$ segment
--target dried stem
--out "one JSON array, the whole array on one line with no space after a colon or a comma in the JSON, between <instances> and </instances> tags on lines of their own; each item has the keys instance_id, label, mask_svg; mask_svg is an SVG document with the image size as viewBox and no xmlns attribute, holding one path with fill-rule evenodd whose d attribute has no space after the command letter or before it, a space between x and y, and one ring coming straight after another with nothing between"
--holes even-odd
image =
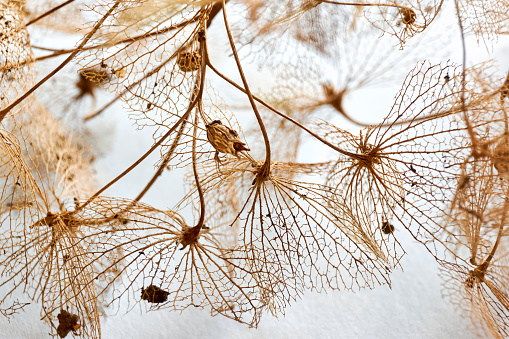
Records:
<instances>
[{"instance_id":1,"label":"dried stem","mask_svg":"<svg viewBox=\"0 0 509 339\"><path fill-rule=\"evenodd\" d=\"M348 6L367 7L392 7L409 10L413 10L409 7L395 4L385 3L378 3L380 4L374 3L354 3L340 2L328 0L316 0L320 3L327 3L331 4Z\"/></svg>"},{"instance_id":2,"label":"dried stem","mask_svg":"<svg viewBox=\"0 0 509 339\"><path fill-rule=\"evenodd\" d=\"M250 90L242 68L238 54L235 45L231 31L229 27L228 21L225 8L226 4L225 0L223 0L223 16L228 37L231 49L233 53L237 66L240 75L244 86L245 92L249 99L252 108L257 120L263 136L265 144L266 156L265 162L260 172L261 177L263 178L267 176L270 170L270 157L271 155L269 138L262 119L255 104L253 96Z\"/></svg>"},{"instance_id":3,"label":"dried stem","mask_svg":"<svg viewBox=\"0 0 509 339\"><path fill-rule=\"evenodd\" d=\"M64 7L69 4L75 1L76 0L69 0L49 10L37 17L33 19L26 24L27 27L36 22L53 13Z\"/></svg>"}]
</instances>

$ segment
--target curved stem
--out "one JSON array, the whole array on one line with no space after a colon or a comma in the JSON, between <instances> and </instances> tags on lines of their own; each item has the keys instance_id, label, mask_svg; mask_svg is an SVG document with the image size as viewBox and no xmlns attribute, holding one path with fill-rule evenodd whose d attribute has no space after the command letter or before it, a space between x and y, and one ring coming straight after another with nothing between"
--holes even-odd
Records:
<instances>
[{"instance_id":1,"label":"curved stem","mask_svg":"<svg viewBox=\"0 0 509 339\"><path fill-rule=\"evenodd\" d=\"M501 237L502 235L505 222L508 204L507 199L504 204L504 207L502 217L500 223L496 240L494 245L490 253L482 265L483 265L487 268L493 258L496 251L500 242Z\"/></svg>"},{"instance_id":2,"label":"curved stem","mask_svg":"<svg viewBox=\"0 0 509 339\"><path fill-rule=\"evenodd\" d=\"M256 117L264 139L266 152L266 157L265 162L263 166L265 168L261 172L267 171L267 175L270 164L270 158L271 154L269 138L262 119L255 104L253 96L250 90L242 68L238 54L234 43L232 34L230 30L226 13L225 4L225 0L222 1L223 7L223 16L228 37L230 44L231 49L233 53L245 90Z\"/></svg>"},{"instance_id":3,"label":"curved stem","mask_svg":"<svg viewBox=\"0 0 509 339\"><path fill-rule=\"evenodd\" d=\"M192 153L192 160L193 172L197 188L199 194L200 204L200 217L198 222L195 228L202 229L205 218L205 201L202 189L200 183L196 167L196 138L198 122L198 118L199 114L196 112L193 130ZM202 103L201 100L204 87L205 77L207 66L209 59L206 36L207 31L205 26L203 32L200 37L200 45L201 61L202 61L200 73L200 90L197 96L200 101L198 103L198 110L201 110ZM209 23L207 21L207 26Z\"/></svg>"},{"instance_id":4,"label":"curved stem","mask_svg":"<svg viewBox=\"0 0 509 339\"><path fill-rule=\"evenodd\" d=\"M24 100L29 96L43 84L52 77L63 68L80 52L82 47L86 44L99 29L107 18L112 14L116 7L118 7L122 0L117 0L115 3L101 19L95 24L93 28L86 36L80 44L69 57L45 77L25 93L6 108L0 111L0 122L2 121L9 111L20 103Z\"/></svg>"},{"instance_id":5,"label":"curved stem","mask_svg":"<svg viewBox=\"0 0 509 339\"><path fill-rule=\"evenodd\" d=\"M465 124L466 124L467 130L473 146L472 154L475 158L477 155L477 148L478 144L476 135L472 127L467 113L466 104L465 94L466 76L466 43L465 41L463 24L461 18L458 0L454 0L456 13L460 30L461 39L462 45L462 80L461 84L462 88L461 95L461 108L463 112Z\"/></svg>"},{"instance_id":6,"label":"curved stem","mask_svg":"<svg viewBox=\"0 0 509 339\"><path fill-rule=\"evenodd\" d=\"M261 99L253 95L254 100L255 100L261 104L281 117L291 122L302 129L315 138L331 148L336 151L344 155L357 159L364 159L365 155L353 153L342 149L332 144L315 133L299 122L279 111L275 108L265 102ZM242 92L247 93L244 89L232 80L227 77L220 72L209 62L208 62L207 66L212 70L220 77Z\"/></svg>"},{"instance_id":7,"label":"curved stem","mask_svg":"<svg viewBox=\"0 0 509 339\"><path fill-rule=\"evenodd\" d=\"M326 0L317 0L321 3L325 3L339 5L366 7L393 7L397 8L410 10L413 11L410 7L395 4L385 3L378 3L380 4L374 3L351 3L334 1Z\"/></svg>"}]
</instances>

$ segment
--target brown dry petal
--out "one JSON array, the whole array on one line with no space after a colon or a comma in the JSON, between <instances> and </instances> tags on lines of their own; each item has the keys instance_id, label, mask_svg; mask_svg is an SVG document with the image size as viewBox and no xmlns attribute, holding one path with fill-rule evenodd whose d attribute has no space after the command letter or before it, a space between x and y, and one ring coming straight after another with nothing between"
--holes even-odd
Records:
<instances>
[{"instance_id":1,"label":"brown dry petal","mask_svg":"<svg viewBox=\"0 0 509 339\"><path fill-rule=\"evenodd\" d=\"M480 265L473 269L459 264L438 261L441 265L441 274L445 281L443 295L466 316L471 317L473 328L483 334L483 337L507 338L509 334L509 302L506 290L506 280L503 271L493 265L489 269L485 263Z\"/></svg>"},{"instance_id":2,"label":"brown dry petal","mask_svg":"<svg viewBox=\"0 0 509 339\"><path fill-rule=\"evenodd\" d=\"M143 288L142 291L141 298L142 300L146 300L151 303L162 303L167 301L167 296L168 298L169 293L158 287L153 285L149 285L147 288Z\"/></svg>"},{"instance_id":3,"label":"brown dry petal","mask_svg":"<svg viewBox=\"0 0 509 339\"><path fill-rule=\"evenodd\" d=\"M110 232L102 227L97 228L98 234L84 239L90 251L99 254L96 258L101 261L104 256L111 258L113 264L107 267L118 266L120 270L107 276L98 293L111 302L106 305L121 304L134 300L140 301L140 289L142 300L149 302L151 309L166 308L176 310L182 310L191 306L209 309L212 315L220 314L229 318L252 326L256 325L265 306L272 296L271 291L264 288L259 280L260 272L253 273L252 268L246 257L245 251L223 246L222 242L225 235L230 233L231 227L210 224L206 218L204 222L211 226L202 229L199 239L185 228L185 219L171 211L159 211L147 205L137 204L136 210L130 215L131 222ZM184 236L194 243L180 250ZM157 286L160 291L153 287L154 281L160 281ZM103 275L102 268L98 267L99 276ZM131 295L126 299L122 299L122 295ZM102 202L107 208L108 201ZM98 209L91 204L94 210Z\"/></svg>"},{"instance_id":4,"label":"brown dry petal","mask_svg":"<svg viewBox=\"0 0 509 339\"><path fill-rule=\"evenodd\" d=\"M219 171L214 169L218 166L211 162L201 177L208 184L206 195L213 199L221 199L218 204L235 203L228 208L237 215L229 223L238 222L239 241L247 250L246 254L255 272L268 272L257 275L265 288L275 291L273 298L281 305L286 305L298 291L309 288L324 289L350 289L371 288L379 284L390 283L389 274L400 256L398 244L393 242L393 236L382 239L383 245L377 246L371 238L348 228L347 212L345 207L340 211L329 208L333 203L327 193L332 191L332 187L305 181L303 175L312 174L319 175L327 171L329 164L304 164L273 162L270 167L270 173L265 180L255 180L259 168L253 167L251 161L235 159L227 159L221 163ZM232 185L236 185L236 190L231 189ZM227 197L234 193L236 197Z\"/></svg>"},{"instance_id":5,"label":"brown dry petal","mask_svg":"<svg viewBox=\"0 0 509 339\"><path fill-rule=\"evenodd\" d=\"M197 52L199 51L194 51L190 52L186 51L179 54L177 58L177 63L181 71L186 72L192 72L196 71L200 68L201 64L201 55Z\"/></svg>"},{"instance_id":6,"label":"brown dry petal","mask_svg":"<svg viewBox=\"0 0 509 339\"><path fill-rule=\"evenodd\" d=\"M61 310L57 317L59 322L59 324L57 328L57 333L61 338L65 338L68 334L71 331L75 332L77 330L82 326L78 323L79 321L79 316L68 312L65 310L61 309Z\"/></svg>"}]
</instances>

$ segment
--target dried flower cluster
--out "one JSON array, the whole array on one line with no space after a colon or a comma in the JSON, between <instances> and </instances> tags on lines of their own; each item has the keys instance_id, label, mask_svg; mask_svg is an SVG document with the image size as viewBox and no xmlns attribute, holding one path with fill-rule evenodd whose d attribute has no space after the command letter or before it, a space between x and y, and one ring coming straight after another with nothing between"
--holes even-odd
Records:
<instances>
[{"instance_id":1,"label":"dried flower cluster","mask_svg":"<svg viewBox=\"0 0 509 339\"><path fill-rule=\"evenodd\" d=\"M509 75L497 73L491 62L467 68L447 61L435 64L419 58L446 8L454 10L462 39L472 31L487 44L508 31L508 1L440 0L371 1L270 0L93 0L64 2L53 0L1 0L0 5L0 175L0 315L12 317L31 301L41 305L41 317L55 337L101 338L100 320L108 307L143 304L149 309L183 310L192 306L256 327L265 312L276 316L305 291L356 290L391 283L391 272L400 268L406 245L397 236L408 231L442 267L445 295L473 320L475 331L498 338L509 337L509 264L507 260L509 212ZM154 144L141 158L102 188L97 188L94 166L97 150L87 123L121 100L138 128L152 128ZM370 85L404 77L389 109L375 124L373 116L352 110L346 99ZM142 201L161 175L174 175L173 168L185 168L185 192L173 208L157 208ZM153 153L161 155L154 174L136 198L107 196L106 191ZM33 45L29 37L50 31L80 36L74 48ZM329 154L318 162L301 162L300 150L303 139L313 140ZM237 80L228 77L211 53L226 44ZM268 75L260 89L243 71L252 62ZM338 126L336 116L358 127ZM92 108L77 104L90 99Z\"/></svg>"}]
</instances>

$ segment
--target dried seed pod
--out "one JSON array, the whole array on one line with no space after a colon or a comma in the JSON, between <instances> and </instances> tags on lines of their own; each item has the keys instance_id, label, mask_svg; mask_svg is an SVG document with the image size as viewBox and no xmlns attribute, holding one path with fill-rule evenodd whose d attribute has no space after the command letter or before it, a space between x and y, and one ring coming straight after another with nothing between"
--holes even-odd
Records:
<instances>
[{"instance_id":1,"label":"dried seed pod","mask_svg":"<svg viewBox=\"0 0 509 339\"><path fill-rule=\"evenodd\" d=\"M110 79L110 75L105 71L99 70L90 69L79 72L79 79L76 83L76 87L79 89L80 93L76 97L77 100L83 97L88 94L92 97L95 97L95 90L99 84L103 84Z\"/></svg>"},{"instance_id":2,"label":"dried seed pod","mask_svg":"<svg viewBox=\"0 0 509 339\"><path fill-rule=\"evenodd\" d=\"M222 124L221 120L215 120L210 125L206 125L207 133L207 139L216 150L217 152L230 154L238 157L238 152L243 151L249 151L249 148L245 147L245 143L240 140L236 131Z\"/></svg>"},{"instance_id":3,"label":"dried seed pod","mask_svg":"<svg viewBox=\"0 0 509 339\"><path fill-rule=\"evenodd\" d=\"M402 8L401 10L400 8L400 13L402 16L402 23L406 25L407 26L414 24L416 19L416 14L414 10L410 8Z\"/></svg>"},{"instance_id":4,"label":"dried seed pod","mask_svg":"<svg viewBox=\"0 0 509 339\"><path fill-rule=\"evenodd\" d=\"M185 51L180 53L177 58L177 63L181 71L186 72L193 72L199 69L201 65L201 56L198 51L194 51L190 52L189 51Z\"/></svg>"},{"instance_id":5,"label":"dried seed pod","mask_svg":"<svg viewBox=\"0 0 509 339\"><path fill-rule=\"evenodd\" d=\"M382 232L385 234L390 234L394 232L395 228L393 225L386 221L383 221L381 227Z\"/></svg>"},{"instance_id":6,"label":"dried seed pod","mask_svg":"<svg viewBox=\"0 0 509 339\"><path fill-rule=\"evenodd\" d=\"M57 316L59 323L58 327L57 328L57 333L61 338L65 338L70 331L74 332L80 328L82 326L78 323L79 319L79 316L70 313L65 310L61 309L60 313Z\"/></svg>"},{"instance_id":7,"label":"dried seed pod","mask_svg":"<svg viewBox=\"0 0 509 339\"><path fill-rule=\"evenodd\" d=\"M501 139L495 148L493 152L492 158L492 162L497 171L498 171L499 175L508 180L509 180L509 136L507 135Z\"/></svg>"},{"instance_id":8,"label":"dried seed pod","mask_svg":"<svg viewBox=\"0 0 509 339\"><path fill-rule=\"evenodd\" d=\"M153 285L149 285L147 288L143 288L142 291L141 298L142 300L146 300L151 303L162 303L166 301L169 294L169 292L165 291L162 289L158 287Z\"/></svg>"}]
</instances>

